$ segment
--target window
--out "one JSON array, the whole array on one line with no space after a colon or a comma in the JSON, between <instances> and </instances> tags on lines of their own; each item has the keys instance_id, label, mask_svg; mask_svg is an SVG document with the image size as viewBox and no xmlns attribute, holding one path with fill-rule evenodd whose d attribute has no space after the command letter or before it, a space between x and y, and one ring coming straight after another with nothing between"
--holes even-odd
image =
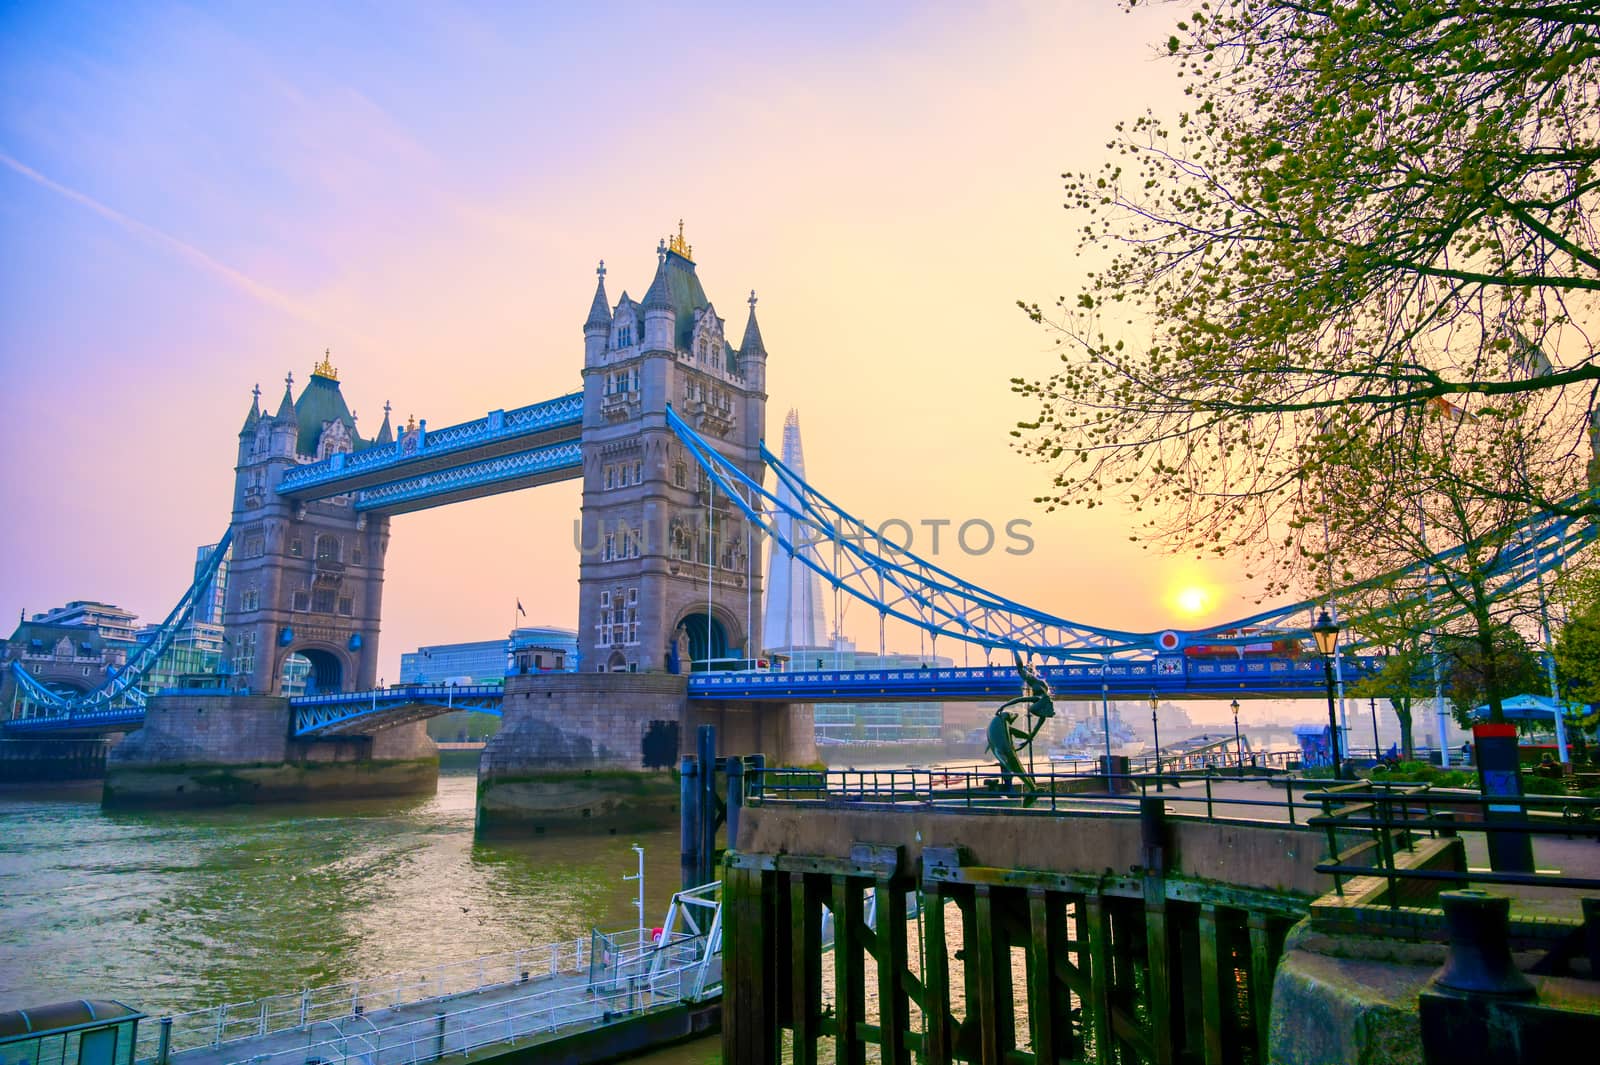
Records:
<instances>
[{"instance_id":1,"label":"window","mask_svg":"<svg viewBox=\"0 0 1600 1065\"><path fill-rule=\"evenodd\" d=\"M296 590L292 596L292 610L297 611L308 611L310 607L310 597L309 592L302 590Z\"/></svg>"},{"instance_id":2,"label":"window","mask_svg":"<svg viewBox=\"0 0 1600 1065\"><path fill-rule=\"evenodd\" d=\"M254 670L256 645L256 633L252 631L241 634L236 642L233 666L235 674L245 675L252 674Z\"/></svg>"},{"instance_id":3,"label":"window","mask_svg":"<svg viewBox=\"0 0 1600 1065\"><path fill-rule=\"evenodd\" d=\"M248 558L252 558L261 557L264 553L264 538L260 535L253 535L246 538L244 546L244 555Z\"/></svg>"},{"instance_id":4,"label":"window","mask_svg":"<svg viewBox=\"0 0 1600 1065\"><path fill-rule=\"evenodd\" d=\"M628 589L626 599L627 605L634 606L638 603L638 588L634 587Z\"/></svg>"},{"instance_id":5,"label":"window","mask_svg":"<svg viewBox=\"0 0 1600 1065\"><path fill-rule=\"evenodd\" d=\"M341 544L336 537L325 535L319 535L315 541L316 559L321 560L339 561L341 557Z\"/></svg>"},{"instance_id":6,"label":"window","mask_svg":"<svg viewBox=\"0 0 1600 1065\"><path fill-rule=\"evenodd\" d=\"M320 587L313 590L313 613L332 614L335 609L335 594L334 589Z\"/></svg>"},{"instance_id":7,"label":"window","mask_svg":"<svg viewBox=\"0 0 1600 1065\"><path fill-rule=\"evenodd\" d=\"M360 546L354 546L352 550L352 563L355 565L362 565L364 561L364 552Z\"/></svg>"},{"instance_id":8,"label":"window","mask_svg":"<svg viewBox=\"0 0 1600 1065\"><path fill-rule=\"evenodd\" d=\"M338 598L338 606L337 611L339 615L347 617L353 616L353 599L349 596L343 596Z\"/></svg>"},{"instance_id":9,"label":"window","mask_svg":"<svg viewBox=\"0 0 1600 1065\"><path fill-rule=\"evenodd\" d=\"M614 466L607 465L604 469L604 489L609 490L614 487Z\"/></svg>"},{"instance_id":10,"label":"window","mask_svg":"<svg viewBox=\"0 0 1600 1065\"><path fill-rule=\"evenodd\" d=\"M681 488L687 488L687 466L684 461L680 459L675 463L673 471L673 482L676 487Z\"/></svg>"},{"instance_id":11,"label":"window","mask_svg":"<svg viewBox=\"0 0 1600 1065\"><path fill-rule=\"evenodd\" d=\"M295 538L290 541L289 548L289 554L293 557L303 557L303 547L301 539Z\"/></svg>"},{"instance_id":12,"label":"window","mask_svg":"<svg viewBox=\"0 0 1600 1065\"><path fill-rule=\"evenodd\" d=\"M633 483L642 483L642 461L636 460L633 467Z\"/></svg>"},{"instance_id":13,"label":"window","mask_svg":"<svg viewBox=\"0 0 1600 1065\"><path fill-rule=\"evenodd\" d=\"M602 609L609 609L611 605L611 593L608 591L602 591L600 594L600 605Z\"/></svg>"},{"instance_id":14,"label":"window","mask_svg":"<svg viewBox=\"0 0 1600 1065\"><path fill-rule=\"evenodd\" d=\"M249 588L244 590L241 596L241 610L247 612L252 612L260 609L260 594L258 590L254 588Z\"/></svg>"},{"instance_id":15,"label":"window","mask_svg":"<svg viewBox=\"0 0 1600 1065\"><path fill-rule=\"evenodd\" d=\"M613 560L617 557L616 550L616 533L607 533L604 540L602 555L602 561L609 561Z\"/></svg>"}]
</instances>

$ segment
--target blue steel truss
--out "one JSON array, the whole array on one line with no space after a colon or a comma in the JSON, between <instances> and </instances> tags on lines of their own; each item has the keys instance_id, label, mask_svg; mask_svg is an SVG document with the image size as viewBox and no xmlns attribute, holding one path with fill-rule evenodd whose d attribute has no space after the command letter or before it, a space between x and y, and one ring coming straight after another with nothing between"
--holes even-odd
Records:
<instances>
[{"instance_id":1,"label":"blue steel truss","mask_svg":"<svg viewBox=\"0 0 1600 1065\"><path fill-rule=\"evenodd\" d=\"M56 718L107 711L126 704L143 707L144 696L137 686L167 651L178 633L191 616L199 594L214 576L231 543L231 529L221 537L193 582L150 640L144 643L118 672L92 691L83 695L69 696L52 690L32 676L19 661L12 663L12 673L30 701L51 711L46 717Z\"/></svg>"},{"instance_id":2,"label":"blue steel truss","mask_svg":"<svg viewBox=\"0 0 1600 1065\"><path fill-rule=\"evenodd\" d=\"M493 411L482 418L437 430L421 430L417 434L403 433L391 444L371 447L355 452L335 454L326 459L287 470L276 488L277 494L309 499L345 494L353 490L352 481L365 485L406 477L406 469L426 465L455 454L511 443L523 438L559 429L575 429L581 426L583 410L583 392L577 392L508 411Z\"/></svg>"},{"instance_id":3,"label":"blue steel truss","mask_svg":"<svg viewBox=\"0 0 1600 1065\"><path fill-rule=\"evenodd\" d=\"M452 501L456 498L484 494L480 490L488 488L509 489L508 483L542 478L557 479L563 474L575 474L582 469L581 445L576 442L564 442L514 454L500 456L424 473L356 493L355 508L359 511L379 510L393 512L419 509Z\"/></svg>"},{"instance_id":4,"label":"blue steel truss","mask_svg":"<svg viewBox=\"0 0 1600 1065\"><path fill-rule=\"evenodd\" d=\"M669 407L666 421L719 491L732 500L750 521L770 536L793 560L809 567L836 588L881 612L932 634L994 650L1011 651L1069 662L1098 663L1108 659L1145 660L1197 644L1240 646L1265 640L1306 640L1321 600L1307 600L1202 629L1139 632L1104 628L1071 621L1025 605L966 581L897 544L817 491L763 446L761 459L795 500L786 503L717 450ZM1586 519L1547 516L1531 519L1485 573L1501 596L1514 592L1573 555L1594 539L1597 529ZM1411 600L1419 603L1448 577L1426 561L1334 593L1335 601L1351 590L1400 580ZM1436 625L1446 625L1466 611L1446 596L1433 616ZM1459 545L1434 556L1441 562L1462 556L1471 545ZM1352 650L1365 645L1355 637L1345 645ZM1350 627L1359 627L1361 616L1345 618Z\"/></svg>"},{"instance_id":5,"label":"blue steel truss","mask_svg":"<svg viewBox=\"0 0 1600 1065\"><path fill-rule=\"evenodd\" d=\"M500 715L504 689L495 685L461 686L435 685L408 685L367 691L291 698L292 734L299 739L369 733L376 730L457 710L469 710Z\"/></svg>"},{"instance_id":6,"label":"blue steel truss","mask_svg":"<svg viewBox=\"0 0 1600 1065\"><path fill-rule=\"evenodd\" d=\"M1010 664L1001 666L727 672L697 672L689 677L688 694L694 700L830 702L952 701L1003 698L1017 695L1019 684L1017 670ZM1254 657L1235 659L1185 659L1181 669L1171 669L1158 660L1116 660L1095 664L1044 665L1038 668L1057 698L1133 698L1191 696L1268 695L1285 698L1322 696L1326 690L1325 669L1320 657L1313 655L1304 658ZM1341 661L1346 683L1380 668L1384 660L1379 656L1343 655Z\"/></svg>"}]
</instances>

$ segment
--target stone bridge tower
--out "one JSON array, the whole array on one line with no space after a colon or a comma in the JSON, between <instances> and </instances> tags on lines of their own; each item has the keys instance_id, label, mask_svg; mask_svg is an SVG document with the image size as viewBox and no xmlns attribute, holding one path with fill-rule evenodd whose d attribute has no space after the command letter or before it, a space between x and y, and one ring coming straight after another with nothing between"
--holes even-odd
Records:
<instances>
[{"instance_id":1,"label":"stone bridge tower","mask_svg":"<svg viewBox=\"0 0 1600 1065\"><path fill-rule=\"evenodd\" d=\"M668 404L749 475L761 477L759 450L764 431L767 356L756 320L754 292L741 344L736 348L725 338L725 323L704 292L680 223L678 235L658 247L658 269L641 303L623 293L614 308L607 301L604 263L585 328L582 516L580 546L579 669L584 672L689 671L690 660L756 656L761 646L762 571L756 531L720 489L715 491L664 421Z\"/></svg>"},{"instance_id":2,"label":"stone bridge tower","mask_svg":"<svg viewBox=\"0 0 1600 1065\"><path fill-rule=\"evenodd\" d=\"M295 695L375 687L384 559L389 534L387 517L357 513L349 495L301 504L283 499L274 491L283 474L296 465L393 441L387 411L376 440L362 440L340 390L337 373L326 354L297 400L293 395L291 374L276 414L262 412L257 391L240 434L232 519L232 553L224 614L225 634L224 661L237 687L255 695ZM297 653L310 664L298 661L286 671L286 663Z\"/></svg>"}]
</instances>

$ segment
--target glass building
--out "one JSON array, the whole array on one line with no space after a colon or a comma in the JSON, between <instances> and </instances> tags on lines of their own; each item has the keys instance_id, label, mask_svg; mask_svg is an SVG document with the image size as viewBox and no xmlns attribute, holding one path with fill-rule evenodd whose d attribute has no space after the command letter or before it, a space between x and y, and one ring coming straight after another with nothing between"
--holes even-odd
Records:
<instances>
[{"instance_id":1,"label":"glass building","mask_svg":"<svg viewBox=\"0 0 1600 1065\"><path fill-rule=\"evenodd\" d=\"M815 703L814 708L814 727L816 740L822 744L905 741L938 742L942 737L944 703L935 701L920 702ZM945 668L953 666L953 660L947 657L894 652L859 652L852 641L837 638L831 647L794 649L791 669L870 669Z\"/></svg>"},{"instance_id":2,"label":"glass building","mask_svg":"<svg viewBox=\"0 0 1600 1065\"><path fill-rule=\"evenodd\" d=\"M425 646L401 655L401 684L501 685L509 672L572 672L577 666L577 634L575 630L542 626L516 628L508 639Z\"/></svg>"}]
</instances>

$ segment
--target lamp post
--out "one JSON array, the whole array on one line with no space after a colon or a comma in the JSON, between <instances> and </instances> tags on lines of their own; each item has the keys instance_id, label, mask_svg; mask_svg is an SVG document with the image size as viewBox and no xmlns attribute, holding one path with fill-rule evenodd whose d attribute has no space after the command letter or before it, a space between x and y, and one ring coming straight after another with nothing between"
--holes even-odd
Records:
<instances>
[{"instance_id":1,"label":"lamp post","mask_svg":"<svg viewBox=\"0 0 1600 1065\"><path fill-rule=\"evenodd\" d=\"M1241 775L1243 765L1242 742L1239 729L1239 716L1241 705L1236 697L1229 705L1233 715L1236 738L1236 767Z\"/></svg>"},{"instance_id":2,"label":"lamp post","mask_svg":"<svg viewBox=\"0 0 1600 1065\"><path fill-rule=\"evenodd\" d=\"M1333 655L1336 649L1340 630L1339 624L1331 619L1328 611L1323 609L1311 631L1324 662L1329 723L1330 755L1334 779L1342 779L1338 728L1335 706L1335 684L1333 670Z\"/></svg>"},{"instance_id":3,"label":"lamp post","mask_svg":"<svg viewBox=\"0 0 1600 1065\"><path fill-rule=\"evenodd\" d=\"M1152 721L1153 737L1155 748L1155 770L1157 791L1163 791L1164 787L1161 772L1161 750L1159 740L1157 709L1159 705L1159 699L1155 692L1151 692L1149 699Z\"/></svg>"},{"instance_id":4,"label":"lamp post","mask_svg":"<svg viewBox=\"0 0 1600 1065\"><path fill-rule=\"evenodd\" d=\"M1375 696L1369 696L1369 707L1371 712L1374 740L1374 758L1375 762L1382 758L1375 703Z\"/></svg>"}]
</instances>

